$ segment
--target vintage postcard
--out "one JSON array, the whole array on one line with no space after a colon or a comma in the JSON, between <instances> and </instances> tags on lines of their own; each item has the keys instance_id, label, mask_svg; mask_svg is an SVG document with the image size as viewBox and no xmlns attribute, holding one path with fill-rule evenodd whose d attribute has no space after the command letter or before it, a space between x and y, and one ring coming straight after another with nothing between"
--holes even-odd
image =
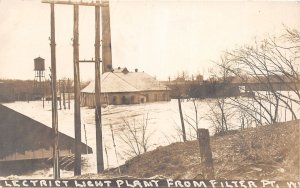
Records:
<instances>
[{"instance_id":1,"label":"vintage postcard","mask_svg":"<svg viewBox=\"0 0 300 188\"><path fill-rule=\"evenodd\" d=\"M0 187L214 187L277 187L300 188L300 134L300 3L296 1L213 1L186 0L0 0Z\"/></svg>"}]
</instances>

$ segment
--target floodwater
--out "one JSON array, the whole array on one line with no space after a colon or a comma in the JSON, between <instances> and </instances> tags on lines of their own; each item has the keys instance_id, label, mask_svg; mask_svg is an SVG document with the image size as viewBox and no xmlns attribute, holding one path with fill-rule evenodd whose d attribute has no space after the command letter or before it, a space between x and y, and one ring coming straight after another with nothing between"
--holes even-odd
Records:
<instances>
[{"instance_id":1,"label":"floodwater","mask_svg":"<svg viewBox=\"0 0 300 188\"><path fill-rule=\"evenodd\" d=\"M103 140L104 152L104 158L105 168L111 168L124 164L126 160L130 159L132 153L132 147L126 138L132 138L130 132L124 132L125 124L135 127L137 137L140 139L144 132L146 137L149 137L148 150L152 150L160 146L168 145L182 140L180 119L177 100L172 100L169 102L160 102L131 105L108 106L102 109ZM82 155L83 162L82 167L82 174L91 173L96 173L96 154L95 156L96 146L95 119L95 110L91 108L81 107L81 122L82 130L81 134L82 142L92 147L94 154ZM4 105L17 111L50 127L52 126L51 119L51 102L45 102L44 109L41 101L31 101L29 102L22 102L6 103ZM212 126L213 122L208 118L210 109L214 100L202 100L195 102L197 112L198 128L209 128L212 135L214 131ZM194 128L196 124L196 116L194 102L184 100L182 104L183 115L185 119L186 134L188 139L195 139L195 132ZM71 109L64 109L58 110L58 121L59 131L74 138L74 132L73 101L71 101ZM27 173L20 175L13 175L4 178L52 178L52 173L53 169L49 167L40 169L33 172ZM232 117L231 122L231 128L237 129L241 123L238 115ZM73 177L73 172L71 171L61 170L61 177ZM147 125L146 131L141 131L143 126ZM112 138L112 131L114 135ZM291 117L286 118L291 119Z\"/></svg>"}]
</instances>

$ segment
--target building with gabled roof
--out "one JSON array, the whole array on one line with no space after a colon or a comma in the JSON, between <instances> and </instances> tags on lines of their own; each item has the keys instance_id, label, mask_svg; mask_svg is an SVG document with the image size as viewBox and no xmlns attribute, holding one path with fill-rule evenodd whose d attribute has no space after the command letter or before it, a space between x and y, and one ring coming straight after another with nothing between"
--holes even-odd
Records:
<instances>
[{"instance_id":1,"label":"building with gabled roof","mask_svg":"<svg viewBox=\"0 0 300 188\"><path fill-rule=\"evenodd\" d=\"M10 108L0 104L0 167L11 162L18 161L24 161L25 163L33 160L48 159L53 157L53 129L45 124L44 124ZM74 145L74 138L63 133L59 131L59 143L58 147L60 155L60 157L70 156L74 154L75 150ZM85 154L92 153L92 148L81 142L79 152Z\"/></svg>"},{"instance_id":2,"label":"building with gabled roof","mask_svg":"<svg viewBox=\"0 0 300 188\"><path fill-rule=\"evenodd\" d=\"M165 85L158 81L153 77L143 72L138 72L137 68L134 72L130 72L125 68L118 68L118 69L108 72L103 73L101 77L101 95L100 99L102 104L106 104L107 105L111 104L115 105L126 104L136 104L148 102L165 101L170 101L170 89ZM92 107L95 106L95 82L91 81L89 85L82 90L81 91L81 106L88 106Z\"/></svg>"}]
</instances>

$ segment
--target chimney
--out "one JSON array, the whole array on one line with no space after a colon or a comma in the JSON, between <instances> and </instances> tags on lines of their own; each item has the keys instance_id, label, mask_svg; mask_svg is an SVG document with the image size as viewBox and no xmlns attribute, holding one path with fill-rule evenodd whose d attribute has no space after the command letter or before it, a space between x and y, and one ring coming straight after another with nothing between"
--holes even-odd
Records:
<instances>
[{"instance_id":1,"label":"chimney","mask_svg":"<svg viewBox=\"0 0 300 188\"><path fill-rule=\"evenodd\" d=\"M101 7L102 23L102 67L103 74L105 72L109 72L113 68L112 63L112 58L111 39L110 20L110 13L109 2L108 0L104 0L103 3L107 6L103 6Z\"/></svg>"},{"instance_id":2,"label":"chimney","mask_svg":"<svg viewBox=\"0 0 300 188\"><path fill-rule=\"evenodd\" d=\"M135 72L138 72L138 69L136 67Z\"/></svg>"}]
</instances>

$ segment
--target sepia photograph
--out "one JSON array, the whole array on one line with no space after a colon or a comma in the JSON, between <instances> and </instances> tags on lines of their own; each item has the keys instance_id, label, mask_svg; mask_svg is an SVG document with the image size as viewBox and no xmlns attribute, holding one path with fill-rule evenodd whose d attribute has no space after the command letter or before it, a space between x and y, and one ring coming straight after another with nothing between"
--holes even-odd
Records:
<instances>
[{"instance_id":1,"label":"sepia photograph","mask_svg":"<svg viewBox=\"0 0 300 188\"><path fill-rule=\"evenodd\" d=\"M0 187L135 187L139 188L150 187L261 188L300 188L300 1L248 1L168 0L0 0Z\"/></svg>"}]
</instances>

